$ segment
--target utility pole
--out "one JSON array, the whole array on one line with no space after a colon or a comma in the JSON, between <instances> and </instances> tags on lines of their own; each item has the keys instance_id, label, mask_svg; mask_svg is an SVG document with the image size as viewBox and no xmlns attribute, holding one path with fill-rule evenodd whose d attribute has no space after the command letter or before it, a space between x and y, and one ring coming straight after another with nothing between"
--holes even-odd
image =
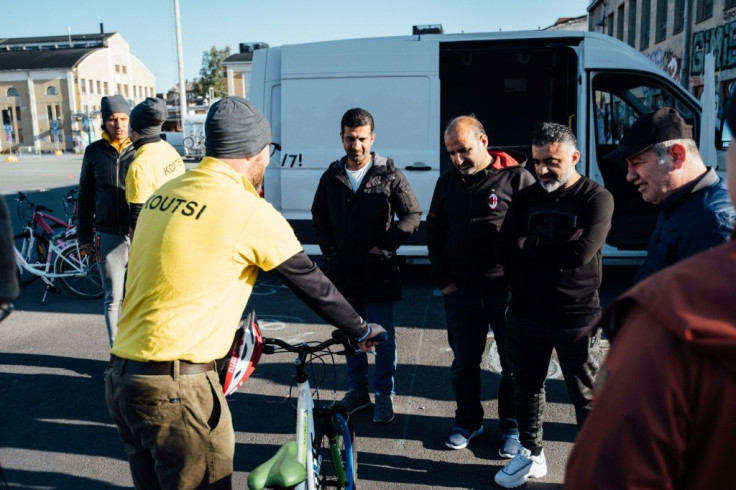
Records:
<instances>
[{"instance_id":1,"label":"utility pole","mask_svg":"<svg viewBox=\"0 0 736 490\"><path fill-rule=\"evenodd\" d=\"M692 27L690 18L691 16L691 0L684 0L683 25L683 51L680 84L687 90L689 90L689 73L691 37Z\"/></svg>"},{"instance_id":2,"label":"utility pole","mask_svg":"<svg viewBox=\"0 0 736 490\"><path fill-rule=\"evenodd\" d=\"M181 128L184 131L184 118L187 113L186 86L184 75L183 53L182 46L180 21L179 4L179 0L174 0L175 24L177 48L178 62L179 88L179 108Z\"/></svg>"}]
</instances>

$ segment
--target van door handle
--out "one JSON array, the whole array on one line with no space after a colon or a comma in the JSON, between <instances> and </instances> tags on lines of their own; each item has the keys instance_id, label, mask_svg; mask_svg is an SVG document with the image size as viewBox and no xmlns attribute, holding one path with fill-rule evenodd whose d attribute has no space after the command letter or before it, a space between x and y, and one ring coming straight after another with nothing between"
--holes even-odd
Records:
<instances>
[{"instance_id":1,"label":"van door handle","mask_svg":"<svg viewBox=\"0 0 736 490\"><path fill-rule=\"evenodd\" d=\"M405 167L405 170L414 171L427 171L431 170L431 167L427 165L422 162L415 162Z\"/></svg>"}]
</instances>

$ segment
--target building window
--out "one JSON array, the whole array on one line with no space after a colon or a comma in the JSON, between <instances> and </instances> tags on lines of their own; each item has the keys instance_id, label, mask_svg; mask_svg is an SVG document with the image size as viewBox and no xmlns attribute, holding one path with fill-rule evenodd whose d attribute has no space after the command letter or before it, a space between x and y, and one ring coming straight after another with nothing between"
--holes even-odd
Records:
<instances>
[{"instance_id":1,"label":"building window","mask_svg":"<svg viewBox=\"0 0 736 490\"><path fill-rule=\"evenodd\" d=\"M102 94L101 89L101 83L98 79L98 81L96 81L97 91L98 94Z\"/></svg>"},{"instance_id":2,"label":"building window","mask_svg":"<svg viewBox=\"0 0 736 490\"><path fill-rule=\"evenodd\" d=\"M116 94L122 95L122 85L118 83L119 84L116 84L117 89Z\"/></svg>"},{"instance_id":3,"label":"building window","mask_svg":"<svg viewBox=\"0 0 736 490\"><path fill-rule=\"evenodd\" d=\"M109 86L107 81L105 81L104 84L104 93L105 95L109 94Z\"/></svg>"},{"instance_id":4,"label":"building window","mask_svg":"<svg viewBox=\"0 0 736 490\"><path fill-rule=\"evenodd\" d=\"M18 135L18 139L17 143L21 144L24 143L23 131L23 127L21 117L21 108L17 106L15 108L15 125L14 127Z\"/></svg>"},{"instance_id":5,"label":"building window","mask_svg":"<svg viewBox=\"0 0 736 490\"><path fill-rule=\"evenodd\" d=\"M58 91L56 87L54 86L48 86L46 90L46 95L51 96L53 96L58 95Z\"/></svg>"},{"instance_id":6,"label":"building window","mask_svg":"<svg viewBox=\"0 0 736 490\"><path fill-rule=\"evenodd\" d=\"M81 93L86 93L86 80L84 79L80 79L80 89Z\"/></svg>"},{"instance_id":7,"label":"building window","mask_svg":"<svg viewBox=\"0 0 736 490\"><path fill-rule=\"evenodd\" d=\"M122 72L123 74L127 74L127 66L123 65L122 68Z\"/></svg>"},{"instance_id":8,"label":"building window","mask_svg":"<svg viewBox=\"0 0 736 490\"><path fill-rule=\"evenodd\" d=\"M636 9L637 5L637 0L629 0L628 4L628 27L627 25L628 34L627 41L630 46L635 47L636 39L636 19L637 13Z\"/></svg>"},{"instance_id":9,"label":"building window","mask_svg":"<svg viewBox=\"0 0 736 490\"><path fill-rule=\"evenodd\" d=\"M614 17L613 12L607 16L607 35L613 37L614 33Z\"/></svg>"},{"instance_id":10,"label":"building window","mask_svg":"<svg viewBox=\"0 0 736 490\"><path fill-rule=\"evenodd\" d=\"M675 0L674 5L674 20L673 35L682 32L684 27L684 0Z\"/></svg>"},{"instance_id":11,"label":"building window","mask_svg":"<svg viewBox=\"0 0 736 490\"><path fill-rule=\"evenodd\" d=\"M124 95L127 99L129 95L129 93L128 86L127 84L123 86L124 90Z\"/></svg>"},{"instance_id":12,"label":"building window","mask_svg":"<svg viewBox=\"0 0 736 490\"><path fill-rule=\"evenodd\" d=\"M642 0L641 11L641 19L640 23L641 27L640 37L640 41L639 50L646 50L649 46L650 25L651 21L651 5L650 0Z\"/></svg>"},{"instance_id":13,"label":"building window","mask_svg":"<svg viewBox=\"0 0 736 490\"><path fill-rule=\"evenodd\" d=\"M616 38L622 41L624 40L624 4L622 4L617 8L616 25Z\"/></svg>"},{"instance_id":14,"label":"building window","mask_svg":"<svg viewBox=\"0 0 736 490\"><path fill-rule=\"evenodd\" d=\"M655 43L659 43L663 41L666 37L667 27L667 6L668 0L657 0L656 22L655 31Z\"/></svg>"},{"instance_id":15,"label":"building window","mask_svg":"<svg viewBox=\"0 0 736 490\"><path fill-rule=\"evenodd\" d=\"M120 65L116 64L115 67L115 71L116 73L120 73Z\"/></svg>"},{"instance_id":16,"label":"building window","mask_svg":"<svg viewBox=\"0 0 736 490\"><path fill-rule=\"evenodd\" d=\"M713 0L697 0L696 9L696 22L700 22L709 18L713 16Z\"/></svg>"},{"instance_id":17,"label":"building window","mask_svg":"<svg viewBox=\"0 0 736 490\"><path fill-rule=\"evenodd\" d=\"M9 97L15 97L19 96L19 94L16 88L12 87L9 87L7 90L6 95Z\"/></svg>"}]
</instances>

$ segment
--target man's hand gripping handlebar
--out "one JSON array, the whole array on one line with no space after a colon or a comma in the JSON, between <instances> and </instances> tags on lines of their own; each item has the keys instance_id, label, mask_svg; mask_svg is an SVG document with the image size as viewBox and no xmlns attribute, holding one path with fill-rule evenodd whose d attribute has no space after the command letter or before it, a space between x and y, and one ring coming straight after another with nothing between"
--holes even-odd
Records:
<instances>
[{"instance_id":1,"label":"man's hand gripping handlebar","mask_svg":"<svg viewBox=\"0 0 736 490\"><path fill-rule=\"evenodd\" d=\"M388 334L382 326L378 324L374 323L368 323L369 327L371 328L371 332L369 336L366 340L362 342L357 344L359 349L364 352L372 353L375 346L383 342L388 340Z\"/></svg>"}]
</instances>

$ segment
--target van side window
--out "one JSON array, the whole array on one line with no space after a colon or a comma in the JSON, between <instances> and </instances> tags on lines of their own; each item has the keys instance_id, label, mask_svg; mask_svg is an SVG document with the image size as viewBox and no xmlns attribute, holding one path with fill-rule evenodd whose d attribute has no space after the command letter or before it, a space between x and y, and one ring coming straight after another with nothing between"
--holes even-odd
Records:
<instances>
[{"instance_id":1,"label":"van side window","mask_svg":"<svg viewBox=\"0 0 736 490\"><path fill-rule=\"evenodd\" d=\"M600 73L592 77L592 88L591 113L595 123L595 149L594 156L605 187L613 194L615 206L612 227L607 240L609 244L624 250L645 249L658 214L658 208L652 204L644 202L634 185L626 181L627 170L625 165L616 162L606 161L603 157L618 146L626 131L639 117L658 108L667 106L676 108L692 127L697 139L699 121L695 117L695 109L659 80L628 73Z\"/></svg>"}]
</instances>

